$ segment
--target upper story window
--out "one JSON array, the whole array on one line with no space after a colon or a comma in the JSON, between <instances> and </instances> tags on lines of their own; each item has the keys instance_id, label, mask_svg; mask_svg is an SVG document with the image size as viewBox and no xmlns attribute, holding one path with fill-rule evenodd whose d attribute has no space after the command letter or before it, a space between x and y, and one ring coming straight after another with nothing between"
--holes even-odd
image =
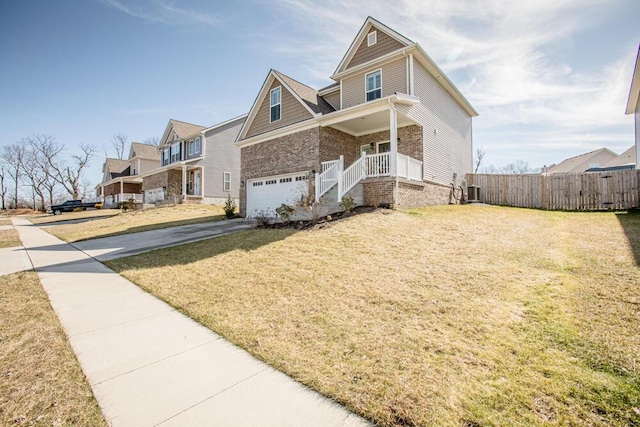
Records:
<instances>
[{"instance_id":1,"label":"upper story window","mask_svg":"<svg viewBox=\"0 0 640 427\"><path fill-rule=\"evenodd\" d=\"M194 153L195 146L195 142L194 140L190 140L188 144L188 151L189 155L193 155Z\"/></svg>"},{"instance_id":2,"label":"upper story window","mask_svg":"<svg viewBox=\"0 0 640 427\"><path fill-rule=\"evenodd\" d=\"M195 140L195 153L197 154L201 152L201 137L197 137Z\"/></svg>"},{"instance_id":3,"label":"upper story window","mask_svg":"<svg viewBox=\"0 0 640 427\"><path fill-rule=\"evenodd\" d=\"M190 156L195 154L199 154L201 149L201 138L199 137L195 139L188 142L188 152Z\"/></svg>"},{"instance_id":4,"label":"upper story window","mask_svg":"<svg viewBox=\"0 0 640 427\"><path fill-rule=\"evenodd\" d=\"M163 150L162 162L162 166L165 166L169 164L170 153L170 149L168 148L167 148Z\"/></svg>"},{"instance_id":5,"label":"upper story window","mask_svg":"<svg viewBox=\"0 0 640 427\"><path fill-rule=\"evenodd\" d=\"M367 46L369 47L377 43L377 31L371 31L367 36Z\"/></svg>"},{"instance_id":6,"label":"upper story window","mask_svg":"<svg viewBox=\"0 0 640 427\"><path fill-rule=\"evenodd\" d=\"M170 153L171 156L170 161L172 163L177 162L182 160L181 154L181 143L178 143L171 146Z\"/></svg>"},{"instance_id":7,"label":"upper story window","mask_svg":"<svg viewBox=\"0 0 640 427\"><path fill-rule=\"evenodd\" d=\"M376 70L376 71L366 74L365 78L366 84L366 101L370 101L376 99L381 98L382 94L381 89L381 70Z\"/></svg>"},{"instance_id":8,"label":"upper story window","mask_svg":"<svg viewBox=\"0 0 640 427\"><path fill-rule=\"evenodd\" d=\"M278 87L271 90L270 95L270 122L274 122L280 120L281 116L281 87Z\"/></svg>"}]
</instances>

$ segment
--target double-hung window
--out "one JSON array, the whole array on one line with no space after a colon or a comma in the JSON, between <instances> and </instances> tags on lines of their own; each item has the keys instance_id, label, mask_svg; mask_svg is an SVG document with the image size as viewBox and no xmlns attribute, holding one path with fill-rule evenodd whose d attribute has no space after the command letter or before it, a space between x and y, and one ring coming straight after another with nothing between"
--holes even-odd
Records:
<instances>
[{"instance_id":1,"label":"double-hung window","mask_svg":"<svg viewBox=\"0 0 640 427\"><path fill-rule=\"evenodd\" d=\"M195 154L197 154L201 152L201 137L197 137L195 140Z\"/></svg>"},{"instance_id":2,"label":"double-hung window","mask_svg":"<svg viewBox=\"0 0 640 427\"><path fill-rule=\"evenodd\" d=\"M270 122L274 122L280 120L281 116L281 87L277 87L270 91Z\"/></svg>"},{"instance_id":3,"label":"double-hung window","mask_svg":"<svg viewBox=\"0 0 640 427\"><path fill-rule=\"evenodd\" d=\"M366 84L366 101L369 101L381 98L382 94L381 89L381 70L376 70L376 71L366 74L365 78Z\"/></svg>"},{"instance_id":4,"label":"double-hung window","mask_svg":"<svg viewBox=\"0 0 640 427\"><path fill-rule=\"evenodd\" d=\"M193 155L194 154L195 142L194 140L190 141L189 140L188 146L189 146L188 150L189 156Z\"/></svg>"},{"instance_id":5,"label":"double-hung window","mask_svg":"<svg viewBox=\"0 0 640 427\"><path fill-rule=\"evenodd\" d=\"M231 173L227 172L224 172L223 181L223 191L230 191L231 187Z\"/></svg>"},{"instance_id":6,"label":"double-hung window","mask_svg":"<svg viewBox=\"0 0 640 427\"><path fill-rule=\"evenodd\" d=\"M163 151L162 166L165 166L169 164L170 153L170 149L168 148L164 149Z\"/></svg>"},{"instance_id":7,"label":"double-hung window","mask_svg":"<svg viewBox=\"0 0 640 427\"><path fill-rule=\"evenodd\" d=\"M182 160L181 155L181 143L178 143L171 146L171 158L170 162L172 163L177 162Z\"/></svg>"}]
</instances>

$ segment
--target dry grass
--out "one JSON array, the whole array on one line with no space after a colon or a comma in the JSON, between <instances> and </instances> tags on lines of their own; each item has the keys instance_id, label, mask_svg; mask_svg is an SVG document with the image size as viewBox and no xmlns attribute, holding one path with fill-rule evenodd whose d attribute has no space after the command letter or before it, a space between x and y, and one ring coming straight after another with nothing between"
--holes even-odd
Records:
<instances>
[{"instance_id":1,"label":"dry grass","mask_svg":"<svg viewBox=\"0 0 640 427\"><path fill-rule=\"evenodd\" d=\"M8 225L12 225L12 223L11 219L6 219L0 218L0 226Z\"/></svg>"},{"instance_id":2,"label":"dry grass","mask_svg":"<svg viewBox=\"0 0 640 427\"><path fill-rule=\"evenodd\" d=\"M16 230L14 229L9 229L7 230L0 230L0 248L6 248L11 247L22 246L22 243Z\"/></svg>"},{"instance_id":3,"label":"dry grass","mask_svg":"<svg viewBox=\"0 0 640 427\"><path fill-rule=\"evenodd\" d=\"M96 238L113 236L183 225L215 221L224 219L224 213L221 206L205 205L176 205L152 209L126 212L109 218L93 220L81 223L64 225L48 228L48 232L68 242L74 242Z\"/></svg>"},{"instance_id":4,"label":"dry grass","mask_svg":"<svg viewBox=\"0 0 640 427\"><path fill-rule=\"evenodd\" d=\"M69 425L92 426L107 426L55 314L49 305L49 301L34 272L22 272L0 277L0 334L2 350L0 357L0 425L22 425L65 426Z\"/></svg>"},{"instance_id":5,"label":"dry grass","mask_svg":"<svg viewBox=\"0 0 640 427\"><path fill-rule=\"evenodd\" d=\"M27 218L34 224L42 225L62 223L74 220L96 218L118 215L121 211L116 209L90 209L85 211L71 212L64 212L60 215L56 215L45 213L40 213L35 215L31 215Z\"/></svg>"},{"instance_id":6,"label":"dry grass","mask_svg":"<svg viewBox=\"0 0 640 427\"><path fill-rule=\"evenodd\" d=\"M110 267L283 372L383 426L441 425L447 426L640 425L640 267L640 216L605 213L564 213L477 206L454 206L384 214L380 212L355 217L322 229L299 232L288 230L256 230L109 262Z\"/></svg>"}]
</instances>

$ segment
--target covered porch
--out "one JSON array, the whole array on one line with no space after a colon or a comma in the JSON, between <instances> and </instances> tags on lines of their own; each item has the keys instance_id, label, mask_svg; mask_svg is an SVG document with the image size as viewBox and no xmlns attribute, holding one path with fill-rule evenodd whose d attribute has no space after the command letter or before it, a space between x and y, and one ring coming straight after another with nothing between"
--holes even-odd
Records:
<instances>
[{"instance_id":1,"label":"covered porch","mask_svg":"<svg viewBox=\"0 0 640 427\"><path fill-rule=\"evenodd\" d=\"M99 197L105 208L111 208L118 207L119 203L130 200L134 200L135 203L143 203L142 185L143 179L138 176L122 176L100 184L100 190Z\"/></svg>"},{"instance_id":2,"label":"covered porch","mask_svg":"<svg viewBox=\"0 0 640 427\"><path fill-rule=\"evenodd\" d=\"M406 95L397 94L392 96L329 114L321 120L322 127L339 131L344 137L336 139L335 133L321 132L320 143L321 158L323 152L332 151L324 157L334 154L332 159L321 159L321 170L316 175L315 196L316 202L333 188L337 186L337 202L361 181L376 178L400 178L411 181L423 182L422 142L422 128L417 122L397 109L396 104L412 105L419 102L418 98ZM330 146L331 150L322 149Z\"/></svg>"},{"instance_id":3,"label":"covered porch","mask_svg":"<svg viewBox=\"0 0 640 427\"><path fill-rule=\"evenodd\" d=\"M191 164L187 161L171 165L167 168L173 173L169 173L168 176L179 176L179 182L173 182L172 185L166 185L172 189L171 193L175 196L179 196L183 203L190 202L198 203L202 200L204 177L204 171L203 166Z\"/></svg>"}]
</instances>

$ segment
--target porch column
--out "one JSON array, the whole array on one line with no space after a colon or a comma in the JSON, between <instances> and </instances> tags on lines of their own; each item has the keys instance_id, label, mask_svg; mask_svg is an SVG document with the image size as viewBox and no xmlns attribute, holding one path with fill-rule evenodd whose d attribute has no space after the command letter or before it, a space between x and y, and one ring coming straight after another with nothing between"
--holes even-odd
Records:
<instances>
[{"instance_id":1,"label":"porch column","mask_svg":"<svg viewBox=\"0 0 640 427\"><path fill-rule=\"evenodd\" d=\"M187 169L186 165L182 165L182 197L186 202L187 188L186 178L187 174Z\"/></svg>"},{"instance_id":2,"label":"porch column","mask_svg":"<svg viewBox=\"0 0 640 427\"><path fill-rule=\"evenodd\" d=\"M120 194L119 201L122 202L123 200L123 180L121 180L120 183Z\"/></svg>"},{"instance_id":3,"label":"porch column","mask_svg":"<svg viewBox=\"0 0 640 427\"><path fill-rule=\"evenodd\" d=\"M390 170L390 176L397 176L397 112L392 104L390 107Z\"/></svg>"},{"instance_id":4,"label":"porch column","mask_svg":"<svg viewBox=\"0 0 640 427\"><path fill-rule=\"evenodd\" d=\"M101 185L101 193L100 191L101 202L104 203L104 185Z\"/></svg>"}]
</instances>

